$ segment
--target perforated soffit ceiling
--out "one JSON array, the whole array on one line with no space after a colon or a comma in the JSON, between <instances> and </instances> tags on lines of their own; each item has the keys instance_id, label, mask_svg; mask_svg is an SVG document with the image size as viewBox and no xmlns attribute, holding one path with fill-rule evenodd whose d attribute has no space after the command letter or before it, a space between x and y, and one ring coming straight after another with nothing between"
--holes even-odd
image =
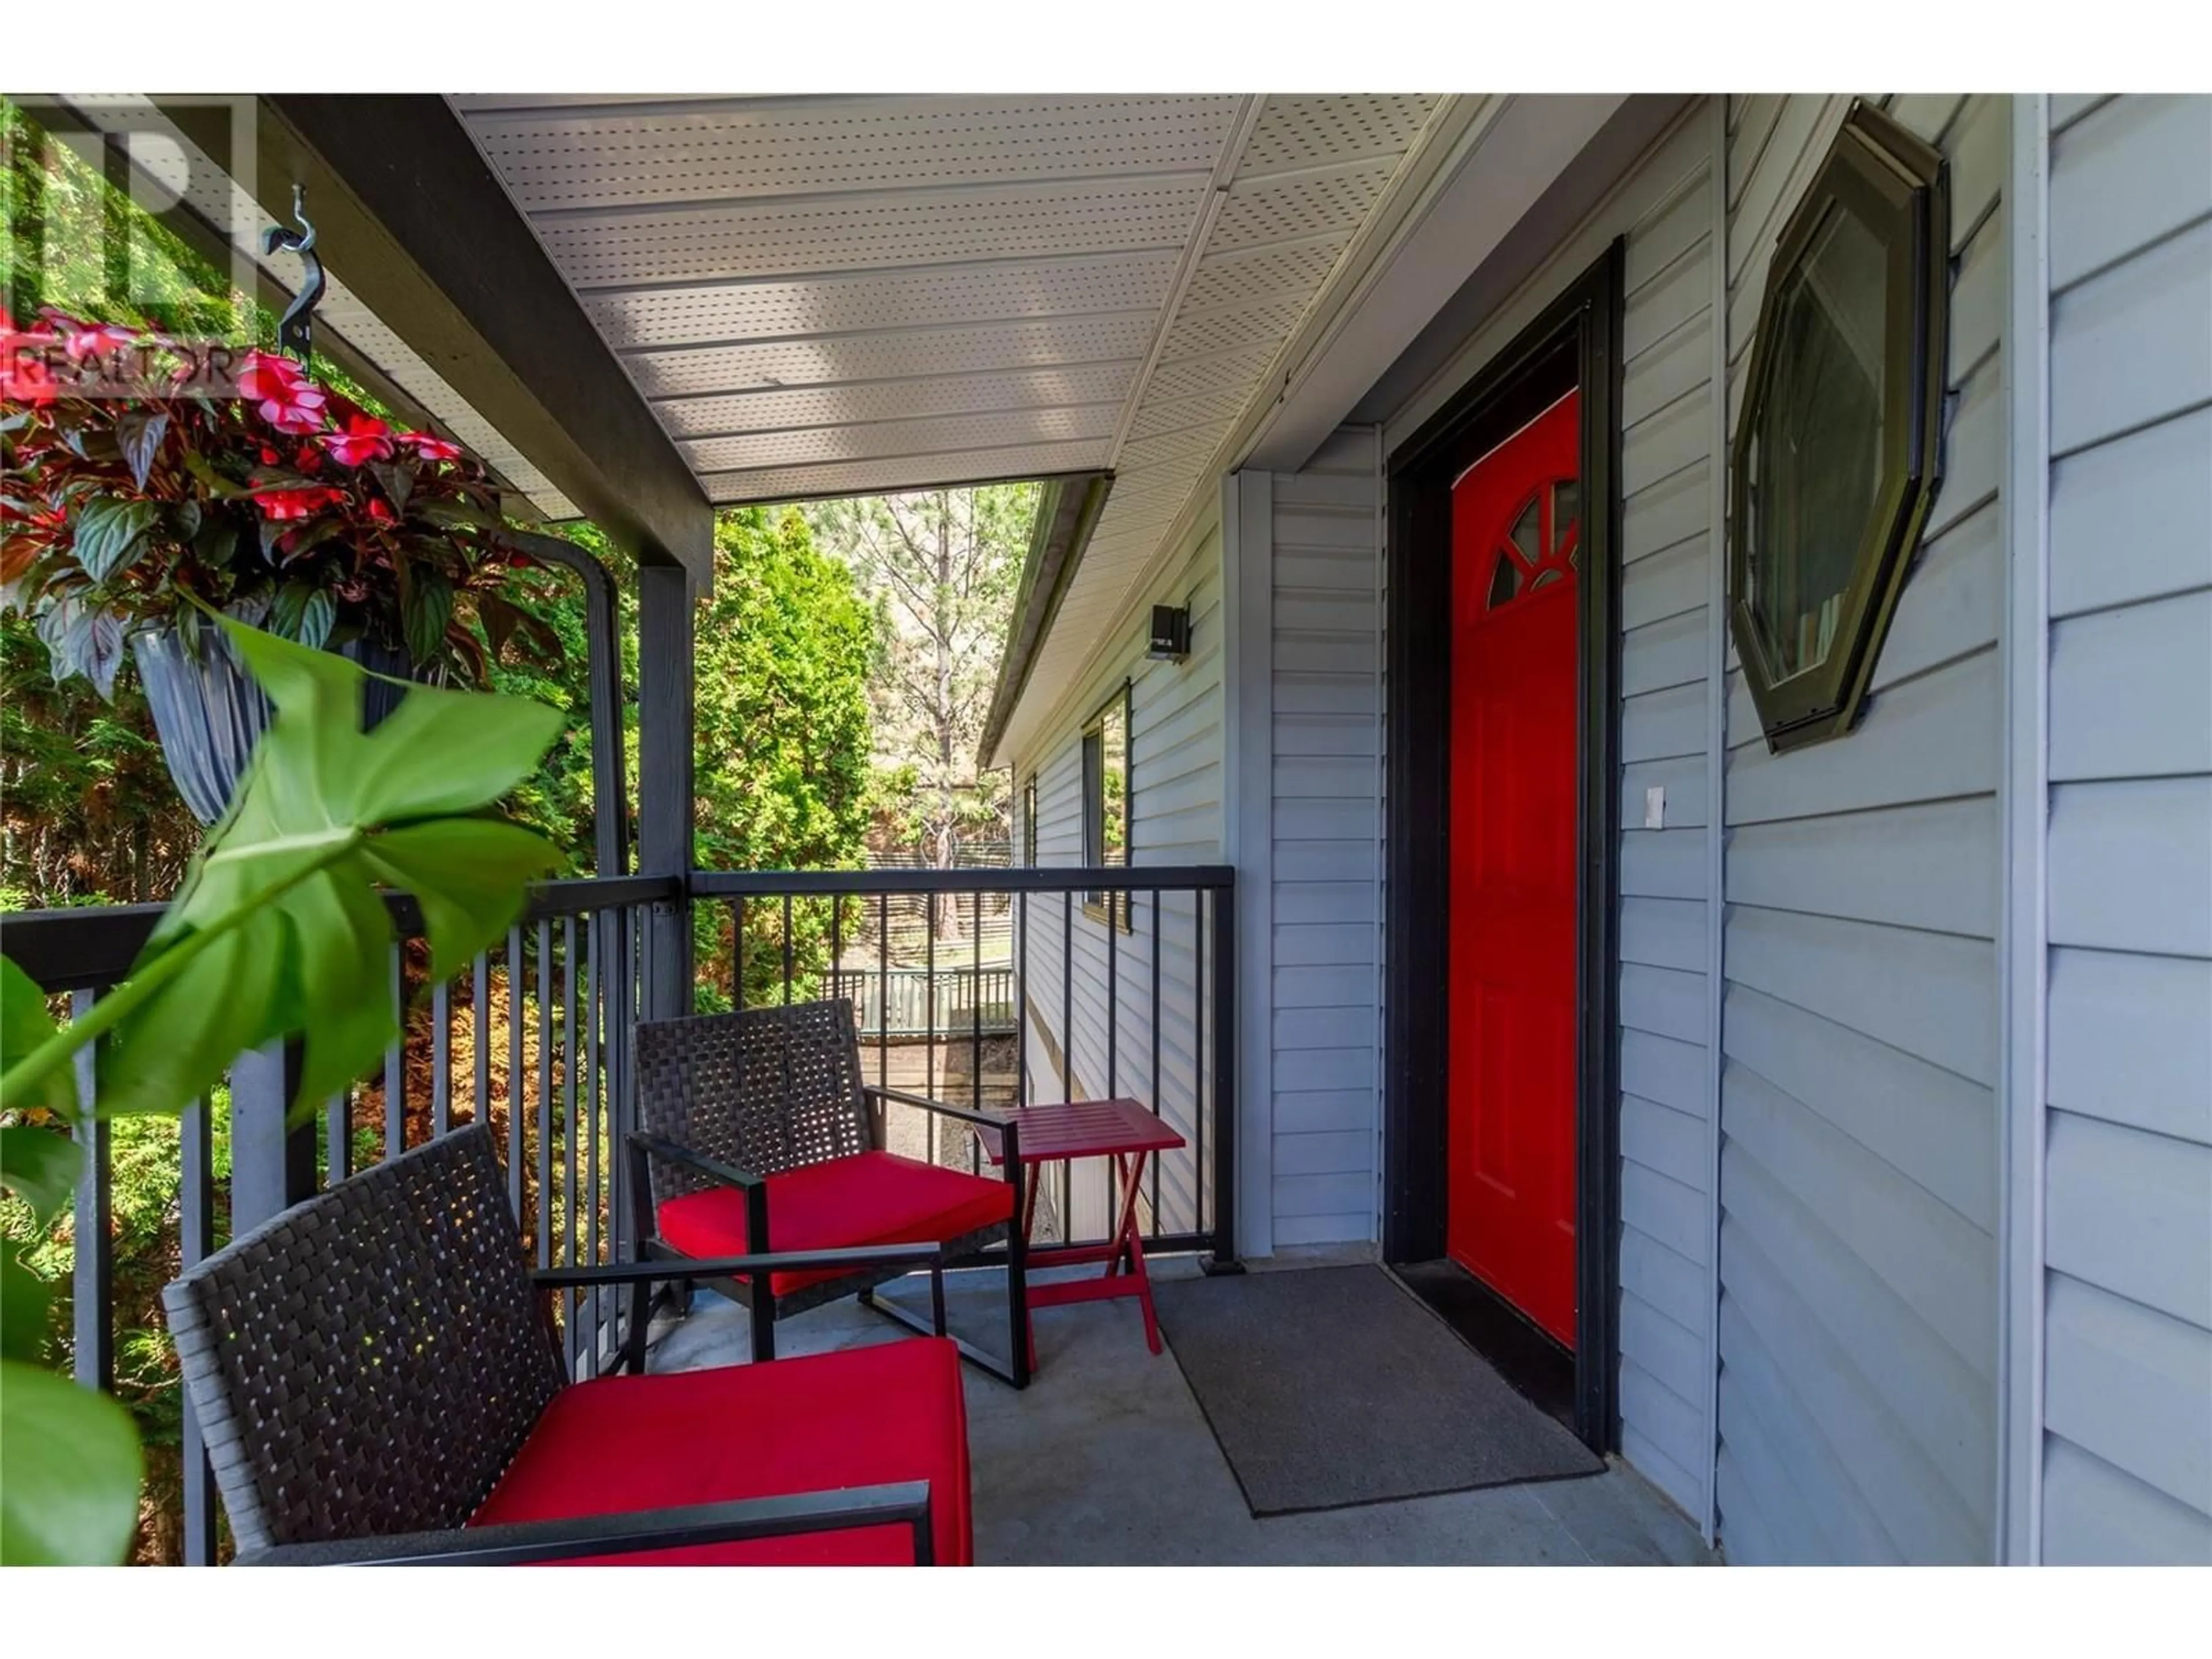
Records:
<instances>
[{"instance_id":1,"label":"perforated soffit ceiling","mask_svg":"<svg viewBox=\"0 0 2212 1659\"><path fill-rule=\"evenodd\" d=\"M1322 293L1440 106L1431 94L1316 96L683 98L625 101L588 96L455 95L453 101L563 274L717 502L775 501L1113 468L1115 489L1052 630L1060 646L1108 624L1283 349ZM1075 653L1052 648L1027 690L1023 714L1055 702Z\"/></svg>"}]
</instances>

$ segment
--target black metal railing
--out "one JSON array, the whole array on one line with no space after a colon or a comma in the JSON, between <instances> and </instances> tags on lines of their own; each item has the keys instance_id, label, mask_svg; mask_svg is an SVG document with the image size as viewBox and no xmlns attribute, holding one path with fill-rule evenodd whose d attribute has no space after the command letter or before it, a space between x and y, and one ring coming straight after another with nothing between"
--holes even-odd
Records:
<instances>
[{"instance_id":1,"label":"black metal railing","mask_svg":"<svg viewBox=\"0 0 2212 1659\"><path fill-rule=\"evenodd\" d=\"M325 1103L311 1123L290 1121L299 1056L283 1047L239 1057L223 1083L182 1114L173 1158L177 1197L153 1260L126 1264L158 1284L325 1184L471 1120L489 1119L503 1148L511 1205L541 1267L625 1259L634 1226L617 1149L632 1121L631 1050L653 973L653 938L689 939L681 913L701 902L726 908L731 918L730 1000L849 994L863 1013L878 1081L975 1105L1007 1106L1092 1095L1132 1095L1179 1127L1186 1146L1153 1163L1144 1204L1148 1249L1234 1254L1235 884L1226 867L1128 868L726 872L568 880L540 884L506 941L448 980L429 984L419 911L396 895L389 989L404 1029L378 1071ZM0 917L0 946L44 989L82 1013L127 975L162 910L148 904L25 913ZM96 1120L72 1218L71 1361L80 1382L113 1391L118 1358L115 1124ZM213 1483L188 1406L182 1414L179 1480L156 1517L187 1564L213 1563L220 1550ZM1080 1177L1061 1164L1040 1206L1039 1242L1089 1243L1106 1237L1111 1175L1102 1160ZM568 1291L556 1310L574 1373L594 1375L620 1341L617 1306ZM898 1125L915 1155L975 1165L977 1148L939 1138L935 1114L914 1113L931 1126ZM894 920L902 908L936 918L917 932ZM81 1056L80 1088L93 1100L95 1067ZM748 910L773 924L748 930Z\"/></svg>"},{"instance_id":2,"label":"black metal railing","mask_svg":"<svg viewBox=\"0 0 2212 1659\"><path fill-rule=\"evenodd\" d=\"M544 883L501 946L479 955L458 975L428 987L420 915L411 901L395 895L389 989L404 1025L379 1071L327 1102L310 1123L289 1120L299 1058L283 1047L240 1057L222 1085L186 1109L179 1125L175 1215L157 1240L136 1239L127 1247L157 1259L125 1264L156 1284L323 1186L471 1119L489 1120L503 1146L510 1203L541 1267L586 1265L629 1256L629 1199L617 1150L629 1122L631 1035L640 1011L645 913L682 900L680 879L628 878ZM77 908L8 915L0 925L0 945L48 993L67 994L78 1016L127 974L162 909L158 905ZM96 1121L73 1214L72 1363L79 1382L113 1391L117 1382L116 1125ZM213 1483L188 1402L182 1407L179 1483L167 1496L183 1513L151 1518L179 1540L186 1564L213 1563L218 1546ZM617 1343L617 1304L571 1291L555 1309L573 1372L594 1375ZM80 1056L80 1089L95 1103L93 1057Z\"/></svg>"},{"instance_id":3,"label":"black metal railing","mask_svg":"<svg viewBox=\"0 0 2212 1659\"><path fill-rule=\"evenodd\" d=\"M1133 1097L1176 1126L1186 1146L1153 1160L1140 1205L1148 1249L1206 1251L1233 1259L1235 881L1227 866L769 872L693 872L693 902L725 906L731 944L724 992L733 1005L850 994L908 973L932 989L919 1003L920 1029L901 1032L876 1019L861 1056L874 1081L984 1109L1080 1097ZM1103 1243L1110 1231L1112 1171L1104 1159L1083 1170L1060 1164L1041 1192L1038 1243ZM911 1125L887 1124L894 1151L974 1166L981 1155L967 1133L948 1134L932 1114L915 1112ZM1005 1002L1011 1006L1010 1037L988 1024L991 915L1007 916ZM896 918L927 906L939 922L917 934L902 930ZM979 988L945 1018L938 986Z\"/></svg>"}]
</instances>

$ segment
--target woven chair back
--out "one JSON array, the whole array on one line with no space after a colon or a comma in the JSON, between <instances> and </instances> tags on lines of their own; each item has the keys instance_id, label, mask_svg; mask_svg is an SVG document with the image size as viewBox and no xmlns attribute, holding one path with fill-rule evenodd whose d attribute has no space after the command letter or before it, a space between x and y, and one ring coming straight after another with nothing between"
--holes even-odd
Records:
<instances>
[{"instance_id":1,"label":"woven chair back","mask_svg":"<svg viewBox=\"0 0 2212 1659\"><path fill-rule=\"evenodd\" d=\"M873 1146L851 1001L842 998L641 1024L635 1030L641 1127L700 1154L763 1176L862 1152ZM656 1202L701 1189L710 1182L655 1158L652 1176Z\"/></svg>"},{"instance_id":2,"label":"woven chair back","mask_svg":"<svg viewBox=\"0 0 2212 1659\"><path fill-rule=\"evenodd\" d=\"M366 1170L296 1206L188 1270L162 1293L183 1373L240 1549L462 1525L483 1500L564 1380L550 1333L537 1299L489 1128L473 1124Z\"/></svg>"}]
</instances>

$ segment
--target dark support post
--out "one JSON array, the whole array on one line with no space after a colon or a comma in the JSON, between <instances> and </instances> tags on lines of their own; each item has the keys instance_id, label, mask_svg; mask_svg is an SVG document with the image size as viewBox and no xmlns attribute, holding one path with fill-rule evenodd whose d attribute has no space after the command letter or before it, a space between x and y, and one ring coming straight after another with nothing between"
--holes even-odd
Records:
<instances>
[{"instance_id":1,"label":"dark support post","mask_svg":"<svg viewBox=\"0 0 2212 1659\"><path fill-rule=\"evenodd\" d=\"M1237 1033L1236 892L1233 885L1223 885L1212 894L1214 951L1212 990L1214 1035L1212 1065L1214 1145L1214 1243L1212 1258L1204 1267L1208 1273L1243 1272L1237 1257L1236 1220L1237 1170L1235 1154L1238 1107L1235 1073Z\"/></svg>"},{"instance_id":2,"label":"dark support post","mask_svg":"<svg viewBox=\"0 0 2212 1659\"><path fill-rule=\"evenodd\" d=\"M638 569L640 696L640 874L687 878L692 861L693 784L693 623L689 576L674 565L644 565ZM653 904L647 923L644 1018L678 1018L690 1013L692 971L689 895Z\"/></svg>"},{"instance_id":3,"label":"dark support post","mask_svg":"<svg viewBox=\"0 0 2212 1659\"><path fill-rule=\"evenodd\" d=\"M288 1121L289 1110L299 1084L301 1053L296 1042L276 1044L239 1056L232 1069L232 1224L235 1237L314 1194L316 1184L316 1133L312 1117L295 1126Z\"/></svg>"}]
</instances>

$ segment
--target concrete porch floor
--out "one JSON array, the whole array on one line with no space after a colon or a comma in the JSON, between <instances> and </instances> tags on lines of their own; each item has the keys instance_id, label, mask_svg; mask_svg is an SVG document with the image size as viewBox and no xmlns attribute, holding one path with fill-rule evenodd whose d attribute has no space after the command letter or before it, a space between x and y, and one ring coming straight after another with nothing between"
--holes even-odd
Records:
<instances>
[{"instance_id":1,"label":"concrete porch floor","mask_svg":"<svg viewBox=\"0 0 2212 1659\"><path fill-rule=\"evenodd\" d=\"M1108 1303L1045 1310L1036 1315L1039 1374L1020 1394L971 1367L965 1368L978 1565L1701 1565L1713 1561L1689 1521L1632 1470L1613 1459L1598 1477L1492 1488L1261 1520L1254 1517L1171 1352L1152 1357L1133 1304ZM690 1316L659 1337L648 1364L655 1371L744 1362L749 1352L745 1310L702 1290ZM848 1298L779 1325L779 1352L793 1356L903 1338L902 1328ZM994 1352L1004 1349L1004 1299L994 1274L959 1274L949 1282L948 1317L955 1330ZM1194 1260L1155 1261L1156 1277L1195 1273Z\"/></svg>"}]
</instances>

